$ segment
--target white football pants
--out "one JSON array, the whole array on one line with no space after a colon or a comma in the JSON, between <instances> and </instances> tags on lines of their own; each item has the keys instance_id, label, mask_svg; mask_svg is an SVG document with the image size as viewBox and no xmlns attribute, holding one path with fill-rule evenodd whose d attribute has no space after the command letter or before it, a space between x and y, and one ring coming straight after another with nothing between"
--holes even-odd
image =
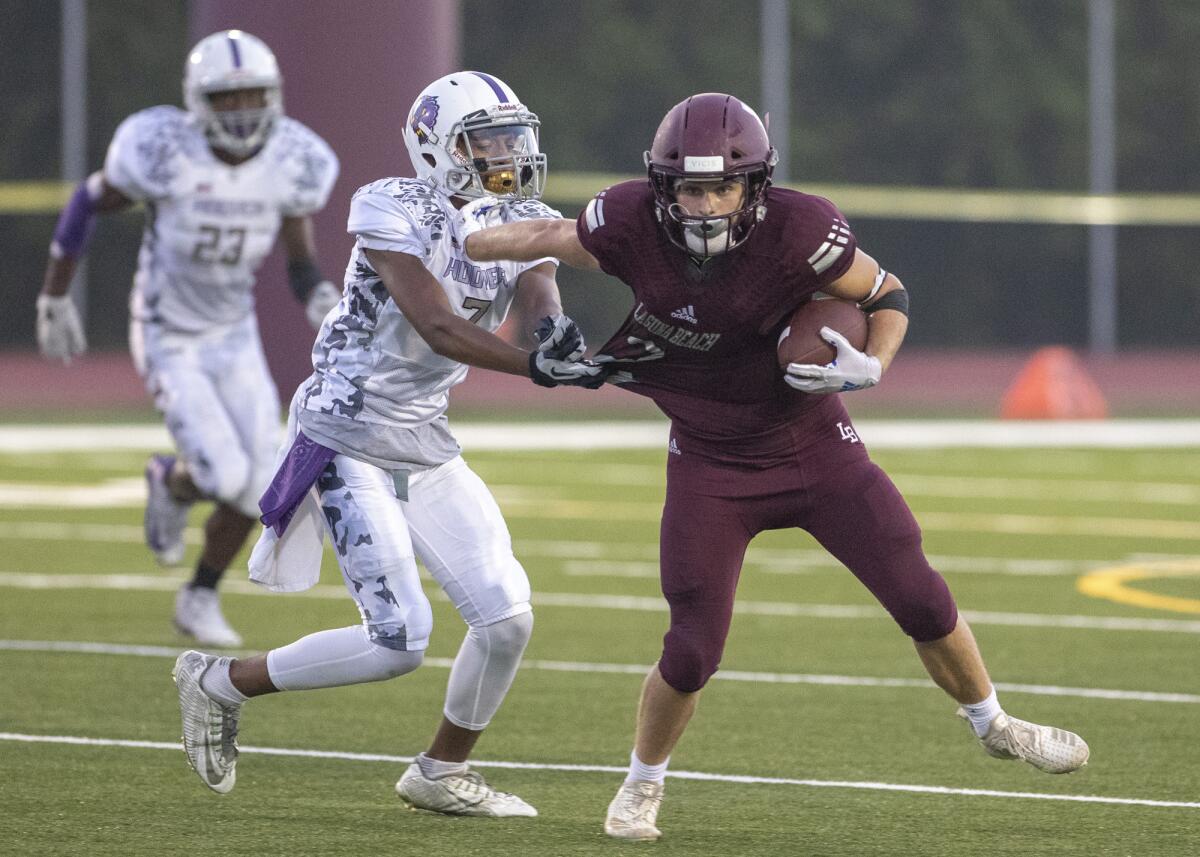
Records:
<instances>
[{"instance_id":1,"label":"white football pants","mask_svg":"<svg viewBox=\"0 0 1200 857\"><path fill-rule=\"evenodd\" d=\"M233 325L216 327L199 333L167 332L158 325L135 321L130 324L130 345L134 363L169 430L195 484L205 496L224 502L253 518L259 515L258 500L273 476L280 431L280 401L265 360L254 315Z\"/></svg>"},{"instance_id":2,"label":"white football pants","mask_svg":"<svg viewBox=\"0 0 1200 857\"><path fill-rule=\"evenodd\" d=\"M319 499L347 588L358 606L365 634L349 628L320 632L269 654L268 667L273 683L282 690L324 687L387 679L415 669L432 632L432 610L420 582L416 561L418 556L468 624L468 632L452 668L445 710L448 719L464 728L481 729L487 725L509 689L532 629L529 582L514 555L507 527L487 487L460 457L410 477L407 502L398 499L390 471L338 454L317 481Z\"/></svg>"}]
</instances>

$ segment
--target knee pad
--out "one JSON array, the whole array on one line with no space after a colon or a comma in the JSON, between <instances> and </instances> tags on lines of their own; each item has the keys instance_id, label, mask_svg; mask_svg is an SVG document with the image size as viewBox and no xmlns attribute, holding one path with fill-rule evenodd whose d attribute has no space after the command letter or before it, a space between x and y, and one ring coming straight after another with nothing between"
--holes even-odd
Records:
<instances>
[{"instance_id":1,"label":"knee pad","mask_svg":"<svg viewBox=\"0 0 1200 857\"><path fill-rule=\"evenodd\" d=\"M375 678L364 679L370 681L391 679L414 671L422 664L424 651L405 651L393 649L371 643L371 658L376 666Z\"/></svg>"},{"instance_id":2,"label":"knee pad","mask_svg":"<svg viewBox=\"0 0 1200 857\"><path fill-rule=\"evenodd\" d=\"M958 613L955 602L942 576L930 568L928 575L922 575L921 579L896 591L884 604L902 630L916 642L929 642L943 638L953 631L957 623Z\"/></svg>"},{"instance_id":3,"label":"knee pad","mask_svg":"<svg viewBox=\"0 0 1200 857\"><path fill-rule=\"evenodd\" d=\"M470 627L451 670L444 712L447 719L462 728L479 731L487 726L508 692L531 634L533 625L532 611L526 609L516 615L489 625Z\"/></svg>"},{"instance_id":4,"label":"knee pad","mask_svg":"<svg viewBox=\"0 0 1200 857\"><path fill-rule=\"evenodd\" d=\"M194 483L206 497L224 502L252 517L258 517L257 503L248 506L242 495L250 478L251 469L248 457L239 449L229 449L212 458L204 458L194 462L190 457L186 463Z\"/></svg>"},{"instance_id":5,"label":"knee pad","mask_svg":"<svg viewBox=\"0 0 1200 857\"><path fill-rule=\"evenodd\" d=\"M520 659L532 635L533 623L533 610L526 610L518 614L487 626L469 628L467 636L485 640L492 657Z\"/></svg>"},{"instance_id":6,"label":"knee pad","mask_svg":"<svg viewBox=\"0 0 1200 857\"><path fill-rule=\"evenodd\" d=\"M260 516L259 500L269 485L274 474L273 461L249 463L248 472L248 477L240 493L233 499L227 502L243 514L256 519Z\"/></svg>"},{"instance_id":7,"label":"knee pad","mask_svg":"<svg viewBox=\"0 0 1200 857\"><path fill-rule=\"evenodd\" d=\"M693 693L702 689L718 668L722 650L690 635L679 633L673 628L664 639L664 648L659 663L659 670L665 682L680 693Z\"/></svg>"}]
</instances>

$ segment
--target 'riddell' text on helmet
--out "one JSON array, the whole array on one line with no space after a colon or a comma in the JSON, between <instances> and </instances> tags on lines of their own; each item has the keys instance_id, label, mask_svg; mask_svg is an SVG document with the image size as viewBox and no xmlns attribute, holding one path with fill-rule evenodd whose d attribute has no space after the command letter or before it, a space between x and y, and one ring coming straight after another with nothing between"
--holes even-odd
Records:
<instances>
[{"instance_id":1,"label":"'riddell' text on helmet","mask_svg":"<svg viewBox=\"0 0 1200 857\"><path fill-rule=\"evenodd\" d=\"M278 117L283 115L281 87L282 80L274 54L259 38L239 30L229 30L215 33L201 40L190 52L186 63L183 84L184 101L187 110L203 124L206 136L213 147L241 157L251 155L265 143ZM215 110L211 101L212 94L246 89L263 89L264 106L246 109Z\"/></svg>"},{"instance_id":2,"label":"'riddell' text on helmet","mask_svg":"<svg viewBox=\"0 0 1200 857\"><path fill-rule=\"evenodd\" d=\"M448 195L472 199L488 195L511 199L540 198L545 186L547 159L538 149L539 119L520 102L511 88L497 78L481 72L467 71L452 73L428 85L416 99L403 129L404 139L416 175Z\"/></svg>"},{"instance_id":3,"label":"'riddell' text on helmet","mask_svg":"<svg viewBox=\"0 0 1200 857\"><path fill-rule=\"evenodd\" d=\"M663 119L644 158L655 197L656 214L670 241L693 256L705 258L729 251L744 242L760 219L765 217L765 195L777 157L761 120L753 110L734 96L717 93L702 93L691 97L673 107ZM690 215L678 202L674 191L681 181L704 182L728 181L740 183L744 190L741 205L733 212L710 216Z\"/></svg>"}]
</instances>

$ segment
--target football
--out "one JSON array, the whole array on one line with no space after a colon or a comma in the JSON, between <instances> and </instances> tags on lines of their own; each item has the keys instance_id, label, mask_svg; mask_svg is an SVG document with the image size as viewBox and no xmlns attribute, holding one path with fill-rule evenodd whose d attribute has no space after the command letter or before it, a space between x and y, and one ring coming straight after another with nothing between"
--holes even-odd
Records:
<instances>
[{"instance_id":1,"label":"football","mask_svg":"<svg viewBox=\"0 0 1200 857\"><path fill-rule=\"evenodd\" d=\"M836 349L819 336L821 328L828 327L842 334L855 348L862 350L866 345L868 330L866 314L853 301L836 298L813 299L797 309L780 335L777 346L778 363L783 369L790 363L826 365L836 358Z\"/></svg>"}]
</instances>

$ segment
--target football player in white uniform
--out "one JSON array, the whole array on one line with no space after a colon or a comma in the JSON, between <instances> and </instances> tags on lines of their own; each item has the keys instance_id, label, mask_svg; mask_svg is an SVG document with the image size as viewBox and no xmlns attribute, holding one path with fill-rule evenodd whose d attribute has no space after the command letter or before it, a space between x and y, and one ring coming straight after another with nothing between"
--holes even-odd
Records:
<instances>
[{"instance_id":1,"label":"football player in white uniform","mask_svg":"<svg viewBox=\"0 0 1200 857\"><path fill-rule=\"evenodd\" d=\"M37 308L37 338L43 355L68 361L86 349L82 326L67 289L87 243L95 215L144 204L146 222L131 298L130 344L134 361L177 446L177 455L152 457L146 468L149 495L145 517L146 541L161 563L174 566L184 558L183 537L189 506L199 499L217 504L204 526L204 542L194 577L177 593L174 621L179 630L208 645L237 646L242 640L223 618L216 591L218 581L256 523L258 498L270 480L279 436L279 398L263 357L252 292L255 273L281 233L287 251L289 280L315 328L342 295L318 273L310 215L323 207L338 173L338 160L327 144L311 130L283 114L280 73L272 51L249 33L229 29L203 38L187 57L183 86L186 110L161 105L132 114L117 129L103 167L79 186L59 219Z\"/></svg>"},{"instance_id":2,"label":"football player in white uniform","mask_svg":"<svg viewBox=\"0 0 1200 857\"><path fill-rule=\"evenodd\" d=\"M471 199L492 195L500 200L489 216L507 221L558 216L539 201L547 160L538 150L538 121L505 84L486 73L456 72L430 84L416 100L403 132L417 179L389 178L361 187L351 202L348 231L356 236L341 302L325 319L313 351L314 373L294 396L281 464L262 504L266 529L251 559L252 577L286 591L313 584L319 571L320 529L327 530L362 623L316 633L260 656L235 660L192 651L181 654L176 666L188 760L209 788L226 793L235 783L237 721L245 699L271 692L346 685L394 678L419 667L432 630L432 611L417 574L418 557L466 621L467 632L450 674L443 719L429 748L404 772L395 789L406 804L429 811L472 816L536 816L536 810L521 798L493 790L465 761L509 689L532 629L529 581L513 553L508 529L489 490L463 460L445 416L449 393L472 365L529 377L538 384L599 387L606 369L583 359L583 335L561 311L554 259L475 265L463 253L466 225L459 210ZM532 352L509 344L495 335L518 291L529 318L539 318ZM318 535L302 553L293 549L308 527Z\"/></svg>"}]
</instances>

